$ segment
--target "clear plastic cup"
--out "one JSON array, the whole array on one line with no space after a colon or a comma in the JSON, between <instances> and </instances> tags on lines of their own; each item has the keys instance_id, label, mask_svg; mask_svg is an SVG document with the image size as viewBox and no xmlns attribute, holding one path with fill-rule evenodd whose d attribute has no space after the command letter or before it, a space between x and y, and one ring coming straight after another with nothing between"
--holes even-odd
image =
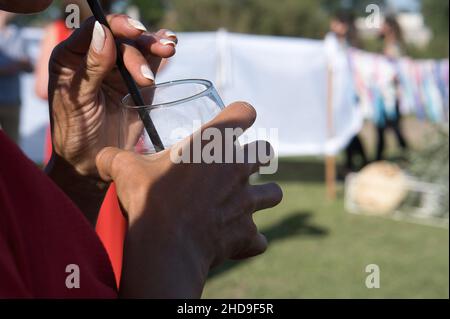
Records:
<instances>
[{"instance_id":1,"label":"clear plastic cup","mask_svg":"<svg viewBox=\"0 0 450 319\"><path fill-rule=\"evenodd\" d=\"M178 142L189 136L220 113L224 109L224 104L210 80L188 79L162 83L140 89L145 105L138 106L134 105L132 97L128 95L123 98L122 118L120 131L120 148L133 151L143 154L150 154L155 153L154 147L146 131L140 118L139 113L143 111L147 112L151 118L165 148L169 148Z\"/></svg>"}]
</instances>

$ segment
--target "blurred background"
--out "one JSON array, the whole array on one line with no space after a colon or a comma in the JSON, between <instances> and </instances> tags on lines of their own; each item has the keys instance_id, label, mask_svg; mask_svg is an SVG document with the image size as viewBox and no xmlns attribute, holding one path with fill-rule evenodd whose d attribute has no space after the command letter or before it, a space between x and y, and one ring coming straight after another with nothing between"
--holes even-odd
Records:
<instances>
[{"instance_id":1,"label":"blurred background","mask_svg":"<svg viewBox=\"0 0 450 319\"><path fill-rule=\"evenodd\" d=\"M269 0L130 0L128 1L112 1L112 10L118 12L127 12L139 16L151 29L168 28L181 32L204 31L215 31L223 27L231 32L267 35L300 37L305 38L322 39L328 31L330 15L337 10L343 9L352 12L358 18L364 18L367 14L366 9L368 5L373 4L379 5L385 14L394 14L398 16L404 30L407 41L407 51L411 56L421 58L443 58L448 56L448 5L447 1L427 0L284 0L275 3ZM54 1L54 5L43 14L28 16L21 16L16 19L16 23L23 26L46 26L50 19L56 19L61 17L60 5L64 1ZM379 42L375 40L376 34L363 26L361 20L356 22L362 34L362 46L365 50L376 51L381 49Z\"/></svg>"},{"instance_id":2,"label":"blurred background","mask_svg":"<svg viewBox=\"0 0 450 319\"><path fill-rule=\"evenodd\" d=\"M250 100L259 112L258 127L267 127L271 123L280 130L278 172L274 175L255 177L255 182L277 181L284 189L284 201L276 209L256 215L256 221L271 243L268 251L262 256L238 263L230 262L212 272L204 296L208 298L449 298L448 174L449 170L448 110L449 2L440 0L131 0L127 1L102 1L107 11L126 13L141 20L152 30L166 28L179 33L178 57L168 61L158 81L190 77L206 77L213 81L227 103L237 99ZM72 32L65 26L65 5L75 2L83 8L85 1L57 1L43 15L13 16L0 12L0 125L38 165L44 165L50 152L48 143L47 66L51 50ZM376 264L380 270L380 288L370 289L366 286L366 266ZM242 77L253 85L240 85ZM82 19L91 15L82 8Z\"/></svg>"}]
</instances>

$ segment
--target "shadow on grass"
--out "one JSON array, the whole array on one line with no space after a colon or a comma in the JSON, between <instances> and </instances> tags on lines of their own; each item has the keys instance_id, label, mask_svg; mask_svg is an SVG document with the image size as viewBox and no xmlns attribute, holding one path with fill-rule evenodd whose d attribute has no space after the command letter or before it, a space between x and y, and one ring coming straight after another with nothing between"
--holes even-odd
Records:
<instances>
[{"instance_id":1,"label":"shadow on grass","mask_svg":"<svg viewBox=\"0 0 450 319\"><path fill-rule=\"evenodd\" d=\"M313 215L311 212L304 212L300 211L290 215L290 216L283 220L279 223L262 230L261 232L266 236L270 244L283 239L300 236L326 236L328 232L327 228L312 224L310 220ZM237 266L242 265L246 261L228 261L223 265L211 271L209 277L210 279L223 273L231 270Z\"/></svg>"},{"instance_id":2,"label":"shadow on grass","mask_svg":"<svg viewBox=\"0 0 450 319\"><path fill-rule=\"evenodd\" d=\"M313 159L309 158L305 159L300 158L298 159L286 159L280 158L278 164L278 169L276 174L270 175L260 175L258 179L263 182L276 180L281 182L285 181L306 182L323 182L325 177L324 172L324 162L319 159Z\"/></svg>"}]
</instances>

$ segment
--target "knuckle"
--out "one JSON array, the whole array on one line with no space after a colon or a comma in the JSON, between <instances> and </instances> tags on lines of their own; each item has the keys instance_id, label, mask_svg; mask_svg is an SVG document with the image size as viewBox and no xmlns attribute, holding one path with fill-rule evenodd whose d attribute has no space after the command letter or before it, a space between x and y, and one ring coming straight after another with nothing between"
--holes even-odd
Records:
<instances>
[{"instance_id":1,"label":"knuckle","mask_svg":"<svg viewBox=\"0 0 450 319\"><path fill-rule=\"evenodd\" d=\"M111 24L118 20L119 19L126 19L126 15L122 14L114 13L110 14L108 14L107 17L108 22Z\"/></svg>"},{"instance_id":2,"label":"knuckle","mask_svg":"<svg viewBox=\"0 0 450 319\"><path fill-rule=\"evenodd\" d=\"M85 69L87 73L94 74L99 74L104 75L102 74L108 72L115 67L115 61L116 60L107 58L107 59L99 57L97 53L91 51L90 54L88 54L86 58Z\"/></svg>"},{"instance_id":3,"label":"knuckle","mask_svg":"<svg viewBox=\"0 0 450 319\"><path fill-rule=\"evenodd\" d=\"M131 168L133 167L130 162L133 160L133 156L134 155L129 152L122 151L115 154L114 154L112 159L111 160L111 165L112 171L118 171L125 168Z\"/></svg>"},{"instance_id":4,"label":"knuckle","mask_svg":"<svg viewBox=\"0 0 450 319\"><path fill-rule=\"evenodd\" d=\"M248 102L241 101L234 103L237 104L241 104L239 105L243 106L243 111L245 108L246 114L248 117L250 119L254 121L255 121L257 117L257 113L255 108L250 104Z\"/></svg>"}]
</instances>

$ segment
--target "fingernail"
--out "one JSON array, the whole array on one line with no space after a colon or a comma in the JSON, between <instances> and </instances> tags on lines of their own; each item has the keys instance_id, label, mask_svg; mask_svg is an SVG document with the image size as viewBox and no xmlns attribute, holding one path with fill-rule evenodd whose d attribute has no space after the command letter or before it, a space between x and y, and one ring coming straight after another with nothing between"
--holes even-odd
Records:
<instances>
[{"instance_id":1,"label":"fingernail","mask_svg":"<svg viewBox=\"0 0 450 319\"><path fill-rule=\"evenodd\" d=\"M94 26L92 40L92 45L95 52L99 53L103 50L105 43L106 35L104 30L101 24L97 21L96 21Z\"/></svg>"},{"instance_id":2,"label":"fingernail","mask_svg":"<svg viewBox=\"0 0 450 319\"><path fill-rule=\"evenodd\" d=\"M140 21L130 18L128 18L128 23L133 27L137 29L145 32L147 29Z\"/></svg>"},{"instance_id":3,"label":"fingernail","mask_svg":"<svg viewBox=\"0 0 450 319\"><path fill-rule=\"evenodd\" d=\"M141 72L144 77L150 80L154 81L155 79L155 77L153 73L149 67L148 65L142 65L141 68Z\"/></svg>"},{"instance_id":4,"label":"fingernail","mask_svg":"<svg viewBox=\"0 0 450 319\"><path fill-rule=\"evenodd\" d=\"M161 39L159 42L163 45L173 45L174 47L176 46L176 42L175 42L171 40L165 39Z\"/></svg>"},{"instance_id":5,"label":"fingernail","mask_svg":"<svg viewBox=\"0 0 450 319\"><path fill-rule=\"evenodd\" d=\"M173 31L168 30L165 32L165 36L169 38L177 38L176 32L175 34Z\"/></svg>"}]
</instances>

